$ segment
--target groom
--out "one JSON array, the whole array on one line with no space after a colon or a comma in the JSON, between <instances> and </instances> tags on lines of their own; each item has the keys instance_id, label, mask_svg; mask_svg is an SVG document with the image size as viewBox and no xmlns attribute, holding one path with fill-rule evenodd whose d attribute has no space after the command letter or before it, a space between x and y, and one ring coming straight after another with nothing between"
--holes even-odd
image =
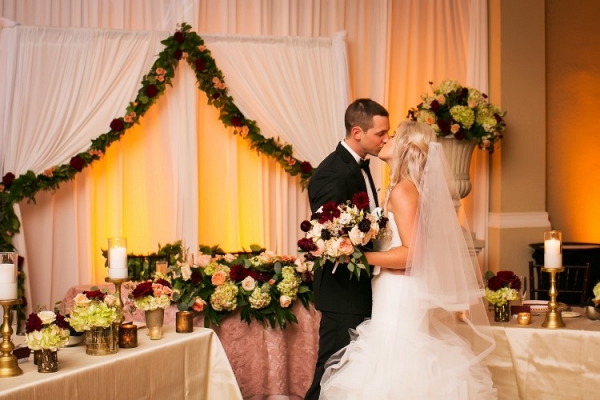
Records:
<instances>
[{"instance_id":1,"label":"groom","mask_svg":"<svg viewBox=\"0 0 600 400\"><path fill-rule=\"evenodd\" d=\"M322 161L309 181L308 188L310 206L313 213L324 204L330 201L339 204L352 199L353 195L359 192L368 192L371 211L378 205L377 193L368 165L367 155L376 156L389 138L389 114L385 108L371 99L358 99L349 105L345 113L345 123L346 135L334 151ZM371 315L372 302L371 283L369 278L364 274L359 281L343 266L338 267L334 275L332 263L327 263L315 272L313 284L315 308L321 312L318 357L313 381L305 397L308 400L317 400L320 393L320 382L325 369L325 363L331 355L347 345L350 339L349 329L353 329Z\"/></svg>"}]
</instances>

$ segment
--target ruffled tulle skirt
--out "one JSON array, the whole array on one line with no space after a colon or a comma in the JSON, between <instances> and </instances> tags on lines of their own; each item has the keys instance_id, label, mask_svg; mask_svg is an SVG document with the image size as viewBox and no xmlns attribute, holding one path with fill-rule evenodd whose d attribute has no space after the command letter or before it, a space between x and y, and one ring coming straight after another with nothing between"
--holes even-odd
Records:
<instances>
[{"instance_id":1,"label":"ruffled tulle skirt","mask_svg":"<svg viewBox=\"0 0 600 400\"><path fill-rule=\"evenodd\" d=\"M410 277L392 274L384 270L373 281L373 313L371 319L358 326L352 334L353 341L329 360L321 385L321 399L330 400L349 399L419 399L474 400L497 399L489 371L477 362L469 344L457 335L434 335L427 318L423 318L422 311L412 303L414 291Z\"/></svg>"}]
</instances>

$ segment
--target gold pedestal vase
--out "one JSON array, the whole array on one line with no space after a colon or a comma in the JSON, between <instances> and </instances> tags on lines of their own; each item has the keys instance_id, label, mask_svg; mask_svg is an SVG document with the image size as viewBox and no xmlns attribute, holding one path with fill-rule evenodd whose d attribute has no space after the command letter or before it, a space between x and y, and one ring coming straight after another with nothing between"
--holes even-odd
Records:
<instances>
[{"instance_id":1,"label":"gold pedestal vase","mask_svg":"<svg viewBox=\"0 0 600 400\"><path fill-rule=\"evenodd\" d=\"M86 354L98 356L109 355L117 353L118 349L118 325L113 324L107 328L99 327L93 327L85 333Z\"/></svg>"},{"instance_id":2,"label":"gold pedestal vase","mask_svg":"<svg viewBox=\"0 0 600 400\"><path fill-rule=\"evenodd\" d=\"M145 315L146 325L148 328L148 335L152 340L156 340L161 339L163 335L162 331L164 319L164 308L157 308L157 309L145 311Z\"/></svg>"},{"instance_id":3,"label":"gold pedestal vase","mask_svg":"<svg viewBox=\"0 0 600 400\"><path fill-rule=\"evenodd\" d=\"M57 357L58 352L57 350L44 349L40 350L40 354L37 366L38 366L38 372L43 373L52 373L58 371L58 355Z\"/></svg>"}]
</instances>

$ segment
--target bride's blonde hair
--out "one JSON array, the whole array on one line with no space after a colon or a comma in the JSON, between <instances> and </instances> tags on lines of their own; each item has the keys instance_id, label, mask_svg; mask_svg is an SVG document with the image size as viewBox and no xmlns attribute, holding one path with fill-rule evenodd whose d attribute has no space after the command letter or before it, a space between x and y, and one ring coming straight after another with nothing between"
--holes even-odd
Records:
<instances>
[{"instance_id":1,"label":"bride's blonde hair","mask_svg":"<svg viewBox=\"0 0 600 400\"><path fill-rule=\"evenodd\" d=\"M406 120L400 123L396 131L396 141L391 166L390 183L388 188L393 188L396 184L402 180L409 180L419 189L427 157L430 142L437 142L437 136L434 130L427 124L410 120Z\"/></svg>"}]
</instances>

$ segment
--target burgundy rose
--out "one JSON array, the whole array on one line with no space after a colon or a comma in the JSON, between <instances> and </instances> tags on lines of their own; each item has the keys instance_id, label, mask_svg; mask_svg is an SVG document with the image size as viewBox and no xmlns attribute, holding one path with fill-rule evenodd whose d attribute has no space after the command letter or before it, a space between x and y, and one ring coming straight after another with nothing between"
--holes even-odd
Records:
<instances>
[{"instance_id":1,"label":"burgundy rose","mask_svg":"<svg viewBox=\"0 0 600 400\"><path fill-rule=\"evenodd\" d=\"M510 271L498 271L496 275L496 276L504 281L506 281L510 279L515 275L514 272Z\"/></svg>"},{"instance_id":2,"label":"burgundy rose","mask_svg":"<svg viewBox=\"0 0 600 400\"><path fill-rule=\"evenodd\" d=\"M309 161L305 161L301 163L300 168L302 172L306 174L312 172L313 168Z\"/></svg>"},{"instance_id":3,"label":"burgundy rose","mask_svg":"<svg viewBox=\"0 0 600 400\"><path fill-rule=\"evenodd\" d=\"M335 218L338 218L340 215L340 211L335 202L331 201L324 204L322 209L321 216L318 222L322 224L329 221L331 221Z\"/></svg>"},{"instance_id":4,"label":"burgundy rose","mask_svg":"<svg viewBox=\"0 0 600 400\"><path fill-rule=\"evenodd\" d=\"M202 280L202 275L198 268L192 268L191 278L190 276L190 278L193 284L197 284L201 282Z\"/></svg>"},{"instance_id":5,"label":"burgundy rose","mask_svg":"<svg viewBox=\"0 0 600 400\"><path fill-rule=\"evenodd\" d=\"M430 107L433 112L437 112L439 110L440 106L438 100L433 100L430 105Z\"/></svg>"},{"instance_id":6,"label":"burgundy rose","mask_svg":"<svg viewBox=\"0 0 600 400\"><path fill-rule=\"evenodd\" d=\"M87 298L91 300L98 300L103 301L106 295L105 293L100 290L95 290L91 291L83 292L85 293Z\"/></svg>"},{"instance_id":7,"label":"burgundy rose","mask_svg":"<svg viewBox=\"0 0 600 400\"><path fill-rule=\"evenodd\" d=\"M301 223L300 227L303 232L307 232L311 230L312 226L310 222L310 221L305 220Z\"/></svg>"},{"instance_id":8,"label":"burgundy rose","mask_svg":"<svg viewBox=\"0 0 600 400\"><path fill-rule=\"evenodd\" d=\"M156 281L157 285L158 284L171 288L171 283L164 279L161 278Z\"/></svg>"},{"instance_id":9,"label":"burgundy rose","mask_svg":"<svg viewBox=\"0 0 600 400\"><path fill-rule=\"evenodd\" d=\"M182 50L180 49L176 49L173 54L174 58L178 60L180 60L182 58L183 54Z\"/></svg>"},{"instance_id":10,"label":"burgundy rose","mask_svg":"<svg viewBox=\"0 0 600 400\"><path fill-rule=\"evenodd\" d=\"M124 124L123 120L118 118L119 119L113 119L110 125L110 128L114 131L118 132L123 130L124 128Z\"/></svg>"},{"instance_id":11,"label":"burgundy rose","mask_svg":"<svg viewBox=\"0 0 600 400\"><path fill-rule=\"evenodd\" d=\"M58 327L62 329L70 329L70 325L63 315L59 313L57 313L56 316L56 322Z\"/></svg>"},{"instance_id":12,"label":"burgundy rose","mask_svg":"<svg viewBox=\"0 0 600 400\"><path fill-rule=\"evenodd\" d=\"M195 60L195 67L198 72L200 72L204 71L206 67L205 64L204 60L201 58L197 58L199 59Z\"/></svg>"},{"instance_id":13,"label":"burgundy rose","mask_svg":"<svg viewBox=\"0 0 600 400\"><path fill-rule=\"evenodd\" d=\"M72 157L70 161L70 166L75 169L75 170L80 171L82 170L85 164L85 162L81 156L77 155L73 157Z\"/></svg>"},{"instance_id":14,"label":"burgundy rose","mask_svg":"<svg viewBox=\"0 0 600 400\"><path fill-rule=\"evenodd\" d=\"M438 119L437 124L440 129L442 133L446 134L450 134L451 132L451 125L450 121L443 119Z\"/></svg>"},{"instance_id":15,"label":"burgundy rose","mask_svg":"<svg viewBox=\"0 0 600 400\"><path fill-rule=\"evenodd\" d=\"M180 44L184 42L185 38L184 34L182 32L178 31L174 33L174 40L178 43Z\"/></svg>"},{"instance_id":16,"label":"burgundy rose","mask_svg":"<svg viewBox=\"0 0 600 400\"><path fill-rule=\"evenodd\" d=\"M461 127L457 133L455 134L454 135L455 139L460 140L462 140L466 138L466 131Z\"/></svg>"},{"instance_id":17,"label":"burgundy rose","mask_svg":"<svg viewBox=\"0 0 600 400\"><path fill-rule=\"evenodd\" d=\"M219 98L220 97L220 93L216 92L212 94L212 98L215 100Z\"/></svg>"},{"instance_id":18,"label":"burgundy rose","mask_svg":"<svg viewBox=\"0 0 600 400\"><path fill-rule=\"evenodd\" d=\"M298 246L300 250L307 252L317 250L317 246L316 245L311 239L307 238L303 238L298 241Z\"/></svg>"},{"instance_id":19,"label":"burgundy rose","mask_svg":"<svg viewBox=\"0 0 600 400\"><path fill-rule=\"evenodd\" d=\"M9 189L12 185L13 182L15 178L15 176L13 173L9 172L5 174L2 179L2 184L4 185L5 189Z\"/></svg>"},{"instance_id":20,"label":"burgundy rose","mask_svg":"<svg viewBox=\"0 0 600 400\"><path fill-rule=\"evenodd\" d=\"M458 96L459 101L466 101L466 100L468 97L468 88L462 88L459 93Z\"/></svg>"},{"instance_id":21,"label":"burgundy rose","mask_svg":"<svg viewBox=\"0 0 600 400\"><path fill-rule=\"evenodd\" d=\"M158 89L155 84L150 84L146 87L145 92L145 94L149 97L154 97L158 93Z\"/></svg>"},{"instance_id":22,"label":"burgundy rose","mask_svg":"<svg viewBox=\"0 0 600 400\"><path fill-rule=\"evenodd\" d=\"M131 297L134 299L137 299L144 296L151 295L153 294L152 282L150 281L145 281L140 283L139 283L131 293Z\"/></svg>"},{"instance_id":23,"label":"burgundy rose","mask_svg":"<svg viewBox=\"0 0 600 400\"><path fill-rule=\"evenodd\" d=\"M230 278L235 281L242 281L247 275L247 270L243 265L239 264L236 264L231 266L230 271Z\"/></svg>"},{"instance_id":24,"label":"burgundy rose","mask_svg":"<svg viewBox=\"0 0 600 400\"><path fill-rule=\"evenodd\" d=\"M488 282L488 287L490 290L495 291L501 289L503 286L504 288L504 282L497 276L493 276L495 277L490 278Z\"/></svg>"},{"instance_id":25,"label":"burgundy rose","mask_svg":"<svg viewBox=\"0 0 600 400\"><path fill-rule=\"evenodd\" d=\"M242 120L239 116L235 116L230 119L231 126L238 127L242 126Z\"/></svg>"},{"instance_id":26,"label":"burgundy rose","mask_svg":"<svg viewBox=\"0 0 600 400\"><path fill-rule=\"evenodd\" d=\"M365 192L360 192L355 194L354 194L352 198L352 202L358 209L363 210L368 210L370 201L367 193Z\"/></svg>"},{"instance_id":27,"label":"burgundy rose","mask_svg":"<svg viewBox=\"0 0 600 400\"><path fill-rule=\"evenodd\" d=\"M43 325L42 321L36 313L31 313L26 321L26 333L30 333L34 331L39 331L41 330Z\"/></svg>"}]
</instances>

